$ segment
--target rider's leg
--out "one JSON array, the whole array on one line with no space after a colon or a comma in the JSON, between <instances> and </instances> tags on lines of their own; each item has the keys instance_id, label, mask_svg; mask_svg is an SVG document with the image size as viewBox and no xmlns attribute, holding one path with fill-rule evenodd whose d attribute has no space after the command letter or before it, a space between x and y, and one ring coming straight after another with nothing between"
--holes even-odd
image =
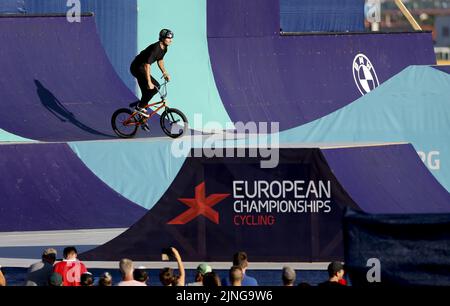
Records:
<instances>
[{"instance_id":1,"label":"rider's leg","mask_svg":"<svg viewBox=\"0 0 450 306\"><path fill-rule=\"evenodd\" d=\"M138 82L142 95L140 102L138 103L138 107L142 108L146 108L145 107L151 99L152 98L151 91L148 87L148 83L146 79L142 77L141 76L138 80Z\"/></svg>"},{"instance_id":2,"label":"rider's leg","mask_svg":"<svg viewBox=\"0 0 450 306\"><path fill-rule=\"evenodd\" d=\"M144 76L139 76L137 79L142 95L141 99L136 106L135 109L141 116L148 118L149 116L147 113L145 108L149 101L151 100L152 96L149 88L148 87L148 83Z\"/></svg>"},{"instance_id":3,"label":"rider's leg","mask_svg":"<svg viewBox=\"0 0 450 306\"><path fill-rule=\"evenodd\" d=\"M130 71L131 73L136 79L140 88L142 96L136 107L137 110L141 109L145 112L144 108L148 103L151 100L152 96L149 89L145 70L144 68L140 66L136 66L133 61L130 67Z\"/></svg>"},{"instance_id":4,"label":"rider's leg","mask_svg":"<svg viewBox=\"0 0 450 306\"><path fill-rule=\"evenodd\" d=\"M138 77L138 83L142 93L142 97L139 103L138 102L138 107L142 108L142 109L146 107L148 103L158 91L155 87L152 91L149 87L147 79L143 76ZM160 85L152 76L151 78L152 82L154 85L159 87Z\"/></svg>"}]
</instances>

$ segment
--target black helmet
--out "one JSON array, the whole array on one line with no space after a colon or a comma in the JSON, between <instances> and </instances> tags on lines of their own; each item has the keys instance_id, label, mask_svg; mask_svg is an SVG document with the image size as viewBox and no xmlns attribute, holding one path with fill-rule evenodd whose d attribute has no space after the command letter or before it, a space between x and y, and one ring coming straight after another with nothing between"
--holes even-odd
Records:
<instances>
[{"instance_id":1,"label":"black helmet","mask_svg":"<svg viewBox=\"0 0 450 306\"><path fill-rule=\"evenodd\" d=\"M167 38L172 38L174 37L174 33L171 30L167 29L162 29L159 34L159 40L162 41Z\"/></svg>"}]
</instances>

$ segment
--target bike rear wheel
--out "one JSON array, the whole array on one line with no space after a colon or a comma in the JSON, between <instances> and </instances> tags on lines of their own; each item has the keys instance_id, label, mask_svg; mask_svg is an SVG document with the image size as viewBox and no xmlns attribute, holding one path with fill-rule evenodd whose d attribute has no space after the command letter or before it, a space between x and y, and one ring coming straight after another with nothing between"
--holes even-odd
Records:
<instances>
[{"instance_id":1,"label":"bike rear wheel","mask_svg":"<svg viewBox=\"0 0 450 306\"><path fill-rule=\"evenodd\" d=\"M183 135L186 135L188 131L188 121L186 117L180 110L173 108L167 108L161 116L160 120L160 124L163 131L166 135L172 138L177 138Z\"/></svg>"},{"instance_id":2,"label":"bike rear wheel","mask_svg":"<svg viewBox=\"0 0 450 306\"><path fill-rule=\"evenodd\" d=\"M135 116L130 118L133 113L132 111L126 108L124 108L116 111L113 115L111 119L111 124L114 131L119 137L124 138L132 138L137 132L139 119Z\"/></svg>"}]
</instances>

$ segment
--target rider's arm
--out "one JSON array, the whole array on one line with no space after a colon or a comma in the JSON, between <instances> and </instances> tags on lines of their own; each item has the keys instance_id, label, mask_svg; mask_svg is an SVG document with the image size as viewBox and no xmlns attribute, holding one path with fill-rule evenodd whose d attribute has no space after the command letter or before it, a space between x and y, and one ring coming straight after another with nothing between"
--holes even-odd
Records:
<instances>
[{"instance_id":1,"label":"rider's arm","mask_svg":"<svg viewBox=\"0 0 450 306\"><path fill-rule=\"evenodd\" d=\"M164 64L164 60L162 59L158 61L157 62L157 63L160 69L163 74L163 76L169 75L168 74L165 68Z\"/></svg>"},{"instance_id":2,"label":"rider's arm","mask_svg":"<svg viewBox=\"0 0 450 306\"><path fill-rule=\"evenodd\" d=\"M154 86L151 79L151 71L150 64L146 64L144 65L147 79L150 89Z\"/></svg>"},{"instance_id":3,"label":"rider's arm","mask_svg":"<svg viewBox=\"0 0 450 306\"><path fill-rule=\"evenodd\" d=\"M170 81L170 76L167 72L164 65L164 60L162 59L157 62L160 69L163 74L163 76L166 81Z\"/></svg>"}]
</instances>

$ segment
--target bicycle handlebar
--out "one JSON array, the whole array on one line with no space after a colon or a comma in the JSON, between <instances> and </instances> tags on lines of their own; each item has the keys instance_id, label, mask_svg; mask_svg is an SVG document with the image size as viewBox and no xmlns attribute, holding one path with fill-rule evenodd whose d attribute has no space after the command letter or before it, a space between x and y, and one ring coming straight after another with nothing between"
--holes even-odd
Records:
<instances>
[{"instance_id":1,"label":"bicycle handlebar","mask_svg":"<svg viewBox=\"0 0 450 306\"><path fill-rule=\"evenodd\" d=\"M165 99L167 95L167 85L168 81L166 81L159 85L161 86L157 87L159 86L155 86L155 87L160 95L162 99Z\"/></svg>"}]
</instances>

